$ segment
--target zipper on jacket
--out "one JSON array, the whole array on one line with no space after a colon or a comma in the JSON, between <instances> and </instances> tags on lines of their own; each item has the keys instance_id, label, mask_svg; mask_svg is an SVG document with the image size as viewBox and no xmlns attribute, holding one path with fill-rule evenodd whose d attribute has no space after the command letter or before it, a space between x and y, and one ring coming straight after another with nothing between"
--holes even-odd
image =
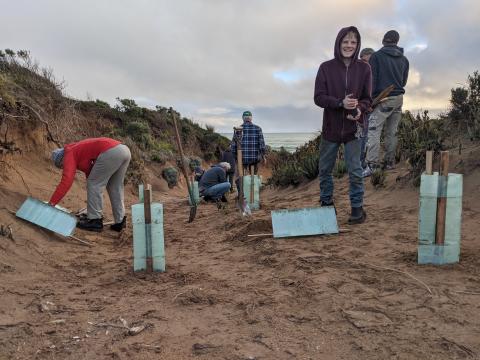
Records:
<instances>
[{"instance_id":1,"label":"zipper on jacket","mask_svg":"<svg viewBox=\"0 0 480 360\"><path fill-rule=\"evenodd\" d=\"M341 136L341 140L343 143L344 126L346 114L345 116L345 108L343 108L342 125ZM346 65L346 69L345 86L345 97L347 96L348 82L348 73L349 65Z\"/></svg>"}]
</instances>

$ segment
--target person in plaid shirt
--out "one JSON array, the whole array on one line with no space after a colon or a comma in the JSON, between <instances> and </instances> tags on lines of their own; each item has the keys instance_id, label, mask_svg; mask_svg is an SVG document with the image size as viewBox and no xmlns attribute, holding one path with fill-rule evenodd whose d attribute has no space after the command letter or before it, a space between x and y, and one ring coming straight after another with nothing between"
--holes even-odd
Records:
<instances>
[{"instance_id":1,"label":"person in plaid shirt","mask_svg":"<svg viewBox=\"0 0 480 360\"><path fill-rule=\"evenodd\" d=\"M249 173L252 174L252 165L254 169L253 175L257 175L258 169L258 164L264 157L266 149L262 130L260 127L252 123L252 113L249 111L245 111L242 116L243 122L242 129L243 127L241 146L244 171L248 168ZM237 149L237 145L235 141L235 135L234 135L231 146L232 152L236 157Z\"/></svg>"}]
</instances>

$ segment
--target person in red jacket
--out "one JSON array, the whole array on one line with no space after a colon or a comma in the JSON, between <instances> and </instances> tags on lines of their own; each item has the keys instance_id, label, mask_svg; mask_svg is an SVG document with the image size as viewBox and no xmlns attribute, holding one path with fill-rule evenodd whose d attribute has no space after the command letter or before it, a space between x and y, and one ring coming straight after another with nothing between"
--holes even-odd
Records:
<instances>
[{"instance_id":1,"label":"person in red jacket","mask_svg":"<svg viewBox=\"0 0 480 360\"><path fill-rule=\"evenodd\" d=\"M323 109L322 141L320 147L319 173L320 183L320 201L322 206L333 206L333 182L332 173L340 145L344 143L345 159L349 175L350 187L351 216L348 221L350 225L365 222L366 214L363 208L363 200L364 188L360 158L361 154L362 116L371 106L372 99L371 95L372 77L370 66L366 63L358 59L361 43L360 33L356 27L350 26L340 30L337 36L334 49L334 59L322 63L319 68L315 82L314 103Z\"/></svg>"},{"instance_id":2,"label":"person in red jacket","mask_svg":"<svg viewBox=\"0 0 480 360\"><path fill-rule=\"evenodd\" d=\"M69 144L52 152L52 160L57 168L63 168L62 178L51 198L49 204L53 206L60 202L72 186L77 169L84 172L87 179L87 218L79 221L77 227L87 230L99 232L103 230L103 191L106 187L111 201L114 223L110 228L115 231L120 231L126 226L126 220L124 204L124 179L131 157L129 148L116 140L104 137L99 138L91 138Z\"/></svg>"}]
</instances>

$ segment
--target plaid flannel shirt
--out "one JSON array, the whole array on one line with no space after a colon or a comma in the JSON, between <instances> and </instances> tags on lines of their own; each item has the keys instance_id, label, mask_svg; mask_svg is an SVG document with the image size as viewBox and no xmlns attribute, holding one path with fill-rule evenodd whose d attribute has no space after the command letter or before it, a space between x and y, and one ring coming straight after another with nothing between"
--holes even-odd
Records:
<instances>
[{"instance_id":1,"label":"plaid flannel shirt","mask_svg":"<svg viewBox=\"0 0 480 360\"><path fill-rule=\"evenodd\" d=\"M244 122L242 126L243 130L241 146L242 146L242 153L243 165L255 164L259 162L265 153L265 144L262 129L258 126L250 122ZM234 135L231 147L233 153L236 155L237 151L237 145L235 141L235 133Z\"/></svg>"}]
</instances>

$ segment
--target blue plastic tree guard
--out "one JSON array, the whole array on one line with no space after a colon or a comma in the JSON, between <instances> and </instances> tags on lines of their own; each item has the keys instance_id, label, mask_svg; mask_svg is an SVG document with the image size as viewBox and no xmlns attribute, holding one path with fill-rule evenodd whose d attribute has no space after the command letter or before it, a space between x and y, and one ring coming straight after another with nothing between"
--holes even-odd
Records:
<instances>
[{"instance_id":1,"label":"blue plastic tree guard","mask_svg":"<svg viewBox=\"0 0 480 360\"><path fill-rule=\"evenodd\" d=\"M200 201L199 186L197 181L194 181L193 184L192 188L195 205L198 205ZM189 204L192 205L192 201L191 200L189 192L187 195Z\"/></svg>"},{"instance_id":2,"label":"blue plastic tree guard","mask_svg":"<svg viewBox=\"0 0 480 360\"><path fill-rule=\"evenodd\" d=\"M76 227L77 221L76 217L58 208L51 206L46 203L32 197L28 197L18 210L16 216L44 228L67 237L73 235Z\"/></svg>"},{"instance_id":3,"label":"blue plastic tree guard","mask_svg":"<svg viewBox=\"0 0 480 360\"><path fill-rule=\"evenodd\" d=\"M260 176L256 175L244 175L243 178L243 188L244 196L251 210L258 210L260 207L260 187L261 181ZM253 202L251 202L251 189L252 178L253 180Z\"/></svg>"},{"instance_id":4,"label":"blue plastic tree guard","mask_svg":"<svg viewBox=\"0 0 480 360\"><path fill-rule=\"evenodd\" d=\"M163 227L163 205L159 203L151 203L151 224L145 224L144 209L144 203L141 204L136 204L132 206L133 239L134 267L134 271L146 270L146 260L148 255L152 256L153 270L164 272L165 270L164 232ZM151 249L147 248L147 232L150 232L151 245Z\"/></svg>"},{"instance_id":5,"label":"blue plastic tree guard","mask_svg":"<svg viewBox=\"0 0 480 360\"><path fill-rule=\"evenodd\" d=\"M437 171L432 175L422 174L421 178L420 193L419 224L418 264L435 264L437 265L455 263L459 261L461 236L461 219L463 187L463 176L460 174L449 173L446 187L442 185L446 179L441 179ZM445 235L444 245L436 245L435 242L437 200L439 196L447 197L446 212Z\"/></svg>"}]
</instances>

